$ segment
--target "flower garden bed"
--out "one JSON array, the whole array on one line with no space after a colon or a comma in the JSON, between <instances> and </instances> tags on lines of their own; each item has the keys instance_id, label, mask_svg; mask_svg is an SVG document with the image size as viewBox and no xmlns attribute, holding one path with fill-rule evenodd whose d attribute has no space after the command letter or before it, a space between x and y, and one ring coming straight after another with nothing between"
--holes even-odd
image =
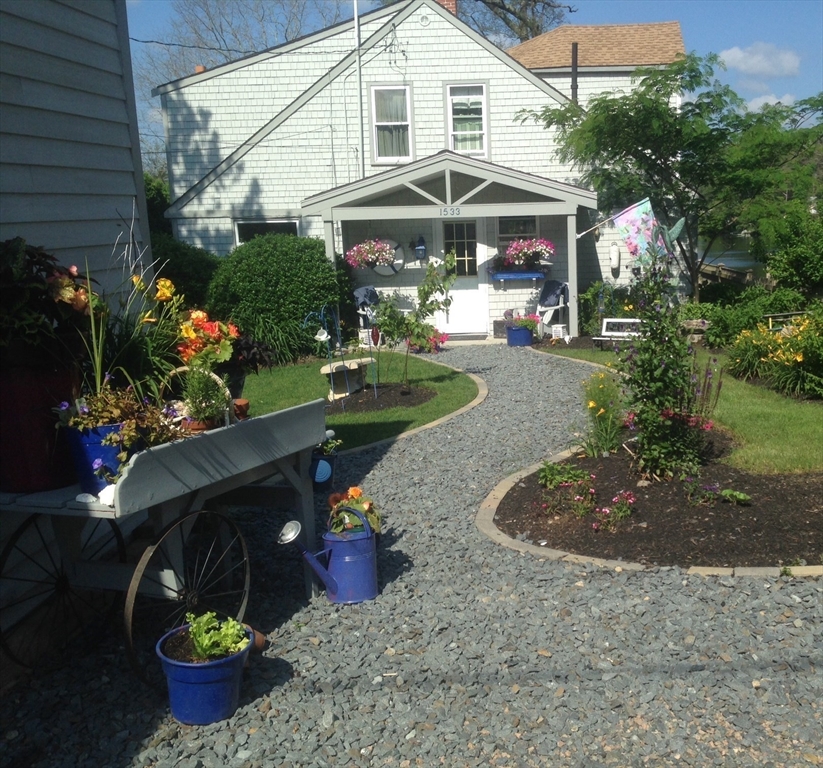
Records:
<instances>
[{"instance_id":1,"label":"flower garden bed","mask_svg":"<svg viewBox=\"0 0 823 768\"><path fill-rule=\"evenodd\" d=\"M545 490L538 482L536 472L515 484L496 509L495 524L504 533L512 537L523 536L535 544L587 556L662 566L764 567L823 564L823 527L820 523L823 512L823 473L796 475L754 475L723 464L719 459L730 450L731 440L715 432L713 458L701 468L700 485L743 492L752 498L747 507L716 500L713 505L689 503L683 482L655 482L640 488L631 456L623 450L606 458L574 459L575 465L596 476L592 483L599 506L607 506L620 491L631 491L637 498L632 515L607 531L593 514L580 518L568 510L559 515L548 515L543 507Z\"/></svg>"}]
</instances>

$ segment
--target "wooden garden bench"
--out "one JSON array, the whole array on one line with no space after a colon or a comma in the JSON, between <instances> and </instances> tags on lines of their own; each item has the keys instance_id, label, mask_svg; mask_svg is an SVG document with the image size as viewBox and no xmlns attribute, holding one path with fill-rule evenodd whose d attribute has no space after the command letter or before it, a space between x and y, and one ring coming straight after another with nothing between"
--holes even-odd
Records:
<instances>
[{"instance_id":1,"label":"wooden garden bench","mask_svg":"<svg viewBox=\"0 0 823 768\"><path fill-rule=\"evenodd\" d=\"M603 318L600 335L592 337L592 341L602 349L604 342L616 342L628 340L636 337L640 335L640 320L635 318Z\"/></svg>"}]
</instances>

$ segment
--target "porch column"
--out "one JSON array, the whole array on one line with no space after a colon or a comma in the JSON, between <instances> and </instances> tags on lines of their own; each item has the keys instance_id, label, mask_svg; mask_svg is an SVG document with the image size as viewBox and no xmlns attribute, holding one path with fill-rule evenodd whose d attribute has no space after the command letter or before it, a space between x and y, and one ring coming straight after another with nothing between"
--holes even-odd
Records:
<instances>
[{"instance_id":1,"label":"porch column","mask_svg":"<svg viewBox=\"0 0 823 768\"><path fill-rule=\"evenodd\" d=\"M324 216L324 235L326 256L332 264L335 264L335 247L334 224L333 215L330 213L328 217Z\"/></svg>"},{"instance_id":2,"label":"porch column","mask_svg":"<svg viewBox=\"0 0 823 768\"><path fill-rule=\"evenodd\" d=\"M578 326L578 276L576 222L576 212L567 216L568 269L569 299L569 307L568 311L569 321L568 334L574 338L579 335Z\"/></svg>"}]
</instances>

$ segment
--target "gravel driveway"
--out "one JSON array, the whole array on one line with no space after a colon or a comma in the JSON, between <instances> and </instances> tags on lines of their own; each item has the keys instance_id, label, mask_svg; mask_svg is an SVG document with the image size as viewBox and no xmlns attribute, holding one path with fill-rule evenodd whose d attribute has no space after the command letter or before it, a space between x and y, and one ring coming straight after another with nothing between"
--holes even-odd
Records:
<instances>
[{"instance_id":1,"label":"gravel driveway","mask_svg":"<svg viewBox=\"0 0 823 768\"><path fill-rule=\"evenodd\" d=\"M191 768L258 766L449 766L823 766L823 579L690 577L676 567L634 573L548 561L495 545L478 531L473 520L482 500L506 475L567 448L584 423L580 384L591 369L577 362L496 344L452 347L433 359L476 374L489 385L485 402L448 422L396 442L340 456L338 485L361 484L385 511L386 531L379 547L380 596L356 606L332 605L322 596L308 604L303 598L299 558L294 549L273 543L288 512L246 508L237 511L253 552L250 622L270 635L271 647L247 669L240 709L232 720L206 727L181 727L170 718L164 696L138 686L124 662L116 638L67 669L20 684L3 696L0 766L161 766Z\"/></svg>"}]
</instances>

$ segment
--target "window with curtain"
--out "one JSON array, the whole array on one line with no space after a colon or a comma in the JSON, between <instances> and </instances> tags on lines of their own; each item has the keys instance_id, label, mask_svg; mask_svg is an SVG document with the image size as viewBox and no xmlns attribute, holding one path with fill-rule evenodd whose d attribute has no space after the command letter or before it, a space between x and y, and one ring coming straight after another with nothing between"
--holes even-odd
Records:
<instances>
[{"instance_id":1,"label":"window with curtain","mask_svg":"<svg viewBox=\"0 0 823 768\"><path fill-rule=\"evenodd\" d=\"M498 222L498 253L503 255L511 242L520 239L530 239L538 237L537 226L537 218L534 216L524 216L520 217L499 217Z\"/></svg>"},{"instance_id":2,"label":"window with curtain","mask_svg":"<svg viewBox=\"0 0 823 768\"><path fill-rule=\"evenodd\" d=\"M374 158L378 161L396 161L411 160L410 114L409 91L408 85L396 87L376 87L372 89L372 106L374 141Z\"/></svg>"},{"instance_id":3,"label":"window with curtain","mask_svg":"<svg viewBox=\"0 0 823 768\"><path fill-rule=\"evenodd\" d=\"M453 151L474 156L485 157L487 153L486 146L485 113L485 85L454 85L448 87L450 147Z\"/></svg>"}]
</instances>

